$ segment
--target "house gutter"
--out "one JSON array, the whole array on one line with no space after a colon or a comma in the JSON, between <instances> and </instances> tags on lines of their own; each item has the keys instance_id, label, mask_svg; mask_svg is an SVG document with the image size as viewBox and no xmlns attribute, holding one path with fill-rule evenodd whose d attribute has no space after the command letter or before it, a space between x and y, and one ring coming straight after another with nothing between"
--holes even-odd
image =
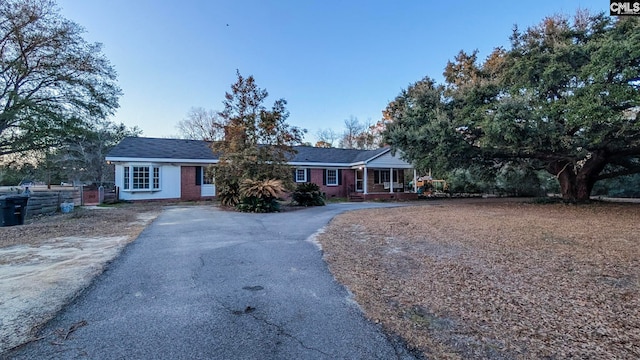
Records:
<instances>
[{"instance_id":1,"label":"house gutter","mask_svg":"<svg viewBox=\"0 0 640 360\"><path fill-rule=\"evenodd\" d=\"M120 162L143 163L177 163L200 164L215 164L220 161L216 159L180 159L158 158L135 158L113 157L106 157L105 160L109 162Z\"/></svg>"}]
</instances>

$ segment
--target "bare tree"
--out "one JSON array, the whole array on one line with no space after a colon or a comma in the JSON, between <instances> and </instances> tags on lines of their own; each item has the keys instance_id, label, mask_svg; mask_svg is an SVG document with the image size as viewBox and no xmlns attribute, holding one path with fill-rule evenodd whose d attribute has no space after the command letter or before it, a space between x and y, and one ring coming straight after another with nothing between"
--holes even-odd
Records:
<instances>
[{"instance_id":1,"label":"bare tree","mask_svg":"<svg viewBox=\"0 0 640 360\"><path fill-rule=\"evenodd\" d=\"M345 128L341 139L339 144L341 148L345 148L350 149L357 148L357 138L365 129L365 125L360 122L357 118L352 115L348 118L350 119L345 119L344 122Z\"/></svg>"},{"instance_id":2,"label":"bare tree","mask_svg":"<svg viewBox=\"0 0 640 360\"><path fill-rule=\"evenodd\" d=\"M190 109L187 115L187 118L179 122L176 126L182 138L189 139L211 141L218 141L223 139L224 135L225 119L221 117L217 111L205 109L201 107L195 107Z\"/></svg>"},{"instance_id":3,"label":"bare tree","mask_svg":"<svg viewBox=\"0 0 640 360\"><path fill-rule=\"evenodd\" d=\"M384 142L382 134L385 128L385 122L381 120L374 124L372 122L370 118L364 125L364 129L356 138L356 144L358 149L368 149L366 150L376 149L384 146Z\"/></svg>"},{"instance_id":4,"label":"bare tree","mask_svg":"<svg viewBox=\"0 0 640 360\"><path fill-rule=\"evenodd\" d=\"M370 118L367 122L360 122L355 116L350 116L350 118L344 121L345 129L339 143L340 147L351 149L375 149L381 147L383 143L381 133L385 123L380 122L373 125Z\"/></svg>"},{"instance_id":5,"label":"bare tree","mask_svg":"<svg viewBox=\"0 0 640 360\"><path fill-rule=\"evenodd\" d=\"M333 147L335 142L338 138L338 134L332 129L328 128L326 129L321 129L317 132L316 137L317 135L318 140L316 144L316 147L329 147L327 148Z\"/></svg>"}]
</instances>

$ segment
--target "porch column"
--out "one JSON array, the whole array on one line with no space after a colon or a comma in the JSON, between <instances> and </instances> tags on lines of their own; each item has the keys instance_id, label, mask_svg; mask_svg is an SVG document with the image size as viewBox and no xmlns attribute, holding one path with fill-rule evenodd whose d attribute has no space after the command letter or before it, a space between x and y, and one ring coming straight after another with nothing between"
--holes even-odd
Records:
<instances>
[{"instance_id":1,"label":"porch column","mask_svg":"<svg viewBox=\"0 0 640 360\"><path fill-rule=\"evenodd\" d=\"M417 193L417 172L415 168L413 170L413 179L414 193Z\"/></svg>"},{"instance_id":2,"label":"porch column","mask_svg":"<svg viewBox=\"0 0 640 360\"><path fill-rule=\"evenodd\" d=\"M368 193L368 181L367 168L365 165L363 168L363 193L366 194Z\"/></svg>"},{"instance_id":3,"label":"porch column","mask_svg":"<svg viewBox=\"0 0 640 360\"><path fill-rule=\"evenodd\" d=\"M390 168L390 193L394 193L394 185L393 187L394 180L393 171L395 170L392 168Z\"/></svg>"}]
</instances>

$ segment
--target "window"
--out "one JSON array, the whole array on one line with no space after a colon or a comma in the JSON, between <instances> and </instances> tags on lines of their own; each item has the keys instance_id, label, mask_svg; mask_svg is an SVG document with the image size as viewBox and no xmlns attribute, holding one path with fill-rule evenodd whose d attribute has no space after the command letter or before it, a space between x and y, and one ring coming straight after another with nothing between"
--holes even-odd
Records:
<instances>
[{"instance_id":1,"label":"window","mask_svg":"<svg viewBox=\"0 0 640 360\"><path fill-rule=\"evenodd\" d=\"M160 168L158 167L154 167L153 170L153 189L159 189L160 187Z\"/></svg>"},{"instance_id":2,"label":"window","mask_svg":"<svg viewBox=\"0 0 640 360\"><path fill-rule=\"evenodd\" d=\"M296 169L295 172L295 182L298 183L307 182L307 173L306 169Z\"/></svg>"},{"instance_id":3,"label":"window","mask_svg":"<svg viewBox=\"0 0 640 360\"><path fill-rule=\"evenodd\" d=\"M374 184L383 184L390 181L390 171L388 170L374 170Z\"/></svg>"},{"instance_id":4,"label":"window","mask_svg":"<svg viewBox=\"0 0 640 360\"><path fill-rule=\"evenodd\" d=\"M130 188L130 168L129 166L125 166L124 169L124 175L123 188L126 190Z\"/></svg>"},{"instance_id":5,"label":"window","mask_svg":"<svg viewBox=\"0 0 640 360\"><path fill-rule=\"evenodd\" d=\"M374 170L374 184L384 184L390 182L390 171L388 170ZM399 181L402 170L394 170L393 177L393 179L394 183L398 183Z\"/></svg>"},{"instance_id":6,"label":"window","mask_svg":"<svg viewBox=\"0 0 640 360\"><path fill-rule=\"evenodd\" d=\"M136 165L134 166L124 166L123 183L123 189L136 191L141 190L160 190L160 167L144 165Z\"/></svg>"},{"instance_id":7,"label":"window","mask_svg":"<svg viewBox=\"0 0 640 360\"><path fill-rule=\"evenodd\" d=\"M133 166L132 169L132 189L136 190L141 189L149 189L149 167L145 166Z\"/></svg>"},{"instance_id":8,"label":"window","mask_svg":"<svg viewBox=\"0 0 640 360\"><path fill-rule=\"evenodd\" d=\"M326 174L326 185L334 185L332 186L338 185L338 171L335 169L327 169Z\"/></svg>"},{"instance_id":9,"label":"window","mask_svg":"<svg viewBox=\"0 0 640 360\"><path fill-rule=\"evenodd\" d=\"M202 180L202 184L206 185L210 185L215 184L214 176L214 169L211 167L203 167L202 172L203 179Z\"/></svg>"}]
</instances>

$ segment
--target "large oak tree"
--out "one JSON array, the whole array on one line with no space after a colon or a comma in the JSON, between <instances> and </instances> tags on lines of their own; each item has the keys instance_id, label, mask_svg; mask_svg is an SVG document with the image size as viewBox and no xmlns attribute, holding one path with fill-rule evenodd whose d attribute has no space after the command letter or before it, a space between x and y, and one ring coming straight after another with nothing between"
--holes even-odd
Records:
<instances>
[{"instance_id":1,"label":"large oak tree","mask_svg":"<svg viewBox=\"0 0 640 360\"><path fill-rule=\"evenodd\" d=\"M509 49L497 48L482 64L477 61L477 52L467 53L461 51L445 68L445 84L437 84L428 77L411 85L387 106L383 116L390 122L386 131L386 141L393 146L403 150L407 158L423 166L444 170L472 166L495 170L503 166L516 164L546 171L558 178L564 200L578 202L587 201L595 183L599 180L640 172L640 94L638 86L640 69L640 19L632 17L615 18L579 12L571 19L561 16L548 17L539 24L522 32L514 28Z\"/></svg>"},{"instance_id":2,"label":"large oak tree","mask_svg":"<svg viewBox=\"0 0 640 360\"><path fill-rule=\"evenodd\" d=\"M50 0L2 0L0 4L0 155L47 148L60 144L77 131L82 132L113 113L118 106L118 98L121 92L116 83L116 73L102 52L100 44L86 42L82 37L83 29L77 24L62 17L54 2Z\"/></svg>"}]
</instances>

